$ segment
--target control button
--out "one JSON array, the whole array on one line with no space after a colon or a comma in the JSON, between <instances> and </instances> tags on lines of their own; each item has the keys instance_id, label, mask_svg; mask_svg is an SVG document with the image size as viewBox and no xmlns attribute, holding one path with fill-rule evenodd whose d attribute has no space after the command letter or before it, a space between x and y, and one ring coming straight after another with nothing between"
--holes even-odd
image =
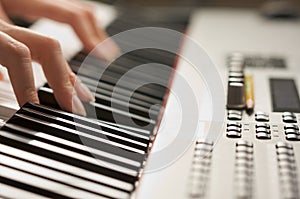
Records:
<instances>
[{"instance_id":1,"label":"control button","mask_svg":"<svg viewBox=\"0 0 300 199\"><path fill-rule=\"evenodd\" d=\"M286 129L285 132L286 136L288 134L292 134L299 135L299 131L295 129Z\"/></svg>"},{"instance_id":2,"label":"control button","mask_svg":"<svg viewBox=\"0 0 300 199\"><path fill-rule=\"evenodd\" d=\"M260 128L256 128L256 133L265 133L270 134L271 133L270 129L269 129L262 127L258 127Z\"/></svg>"},{"instance_id":3,"label":"control button","mask_svg":"<svg viewBox=\"0 0 300 199\"><path fill-rule=\"evenodd\" d=\"M237 128L242 128L242 124L238 122L228 122L227 125L227 127L232 126L239 127Z\"/></svg>"},{"instance_id":4,"label":"control button","mask_svg":"<svg viewBox=\"0 0 300 199\"><path fill-rule=\"evenodd\" d=\"M233 66L229 66L229 72L238 72L242 73L244 70L242 66L236 65L231 65Z\"/></svg>"},{"instance_id":5,"label":"control button","mask_svg":"<svg viewBox=\"0 0 300 199\"><path fill-rule=\"evenodd\" d=\"M290 116L287 116L283 117L283 122L288 123L297 123L297 118L295 117Z\"/></svg>"},{"instance_id":6,"label":"control button","mask_svg":"<svg viewBox=\"0 0 300 199\"><path fill-rule=\"evenodd\" d=\"M258 128L262 127L263 128L270 129L270 125L267 123L260 122L256 124L256 128Z\"/></svg>"},{"instance_id":7,"label":"control button","mask_svg":"<svg viewBox=\"0 0 300 199\"><path fill-rule=\"evenodd\" d=\"M249 178L249 176L245 173L236 173L235 175L235 179L239 181L242 181L248 183L253 179Z\"/></svg>"},{"instance_id":8,"label":"control button","mask_svg":"<svg viewBox=\"0 0 300 199\"><path fill-rule=\"evenodd\" d=\"M298 191L299 191L297 171L297 165L295 161L294 151L293 150L293 146L290 144L280 142L276 144L276 148L278 164L279 175L280 185L282 194L284 197L282 198L298 198L299 195ZM289 134L286 136L295 135L293 134Z\"/></svg>"},{"instance_id":9,"label":"control button","mask_svg":"<svg viewBox=\"0 0 300 199\"><path fill-rule=\"evenodd\" d=\"M292 141L300 141L300 136L296 134L287 134L286 137L287 140Z\"/></svg>"},{"instance_id":10,"label":"control button","mask_svg":"<svg viewBox=\"0 0 300 199\"><path fill-rule=\"evenodd\" d=\"M242 112L238 110L230 110L229 109L228 114L233 114L242 115Z\"/></svg>"},{"instance_id":11,"label":"control button","mask_svg":"<svg viewBox=\"0 0 300 199\"><path fill-rule=\"evenodd\" d=\"M286 154L277 154L277 157L278 161L291 163L295 162L294 155Z\"/></svg>"},{"instance_id":12,"label":"control button","mask_svg":"<svg viewBox=\"0 0 300 199\"><path fill-rule=\"evenodd\" d=\"M252 147L242 146L236 146L236 152L238 153L242 152L252 154L253 152L253 148Z\"/></svg>"},{"instance_id":13,"label":"control button","mask_svg":"<svg viewBox=\"0 0 300 199\"><path fill-rule=\"evenodd\" d=\"M229 110L228 113L228 120L242 120L242 112L241 111L233 110Z\"/></svg>"},{"instance_id":14,"label":"control button","mask_svg":"<svg viewBox=\"0 0 300 199\"><path fill-rule=\"evenodd\" d=\"M211 156L211 151L197 150L196 150L194 154L195 157L203 158L207 158Z\"/></svg>"},{"instance_id":15,"label":"control button","mask_svg":"<svg viewBox=\"0 0 300 199\"><path fill-rule=\"evenodd\" d=\"M289 176L294 178L295 174L294 168L295 168L294 166L292 170L289 166L292 164L288 162L278 162L279 173L282 176Z\"/></svg>"},{"instance_id":16,"label":"control button","mask_svg":"<svg viewBox=\"0 0 300 199\"><path fill-rule=\"evenodd\" d=\"M253 143L251 143L245 140L239 140L236 144L236 146L242 146L253 147Z\"/></svg>"},{"instance_id":17,"label":"control button","mask_svg":"<svg viewBox=\"0 0 300 199\"><path fill-rule=\"evenodd\" d=\"M242 137L241 133L240 133L236 131L228 131L226 135L228 136L226 137L233 138L241 138Z\"/></svg>"},{"instance_id":18,"label":"control button","mask_svg":"<svg viewBox=\"0 0 300 199\"><path fill-rule=\"evenodd\" d=\"M259 132L261 133L257 133L256 136L257 139L271 139L271 135L267 133Z\"/></svg>"},{"instance_id":19,"label":"control button","mask_svg":"<svg viewBox=\"0 0 300 199\"><path fill-rule=\"evenodd\" d=\"M236 167L235 171L237 174L242 173L243 173L249 176L253 175L253 171L250 169L246 167Z\"/></svg>"},{"instance_id":20,"label":"control button","mask_svg":"<svg viewBox=\"0 0 300 199\"><path fill-rule=\"evenodd\" d=\"M236 167L240 167L251 168L253 167L253 162L245 159L236 159L236 162L235 163Z\"/></svg>"},{"instance_id":21,"label":"control button","mask_svg":"<svg viewBox=\"0 0 300 199\"><path fill-rule=\"evenodd\" d=\"M294 169L295 171L296 167L294 163L295 162L291 162L287 160L285 161L278 161L278 167L280 170L280 175L284 176L285 175L293 176L295 174Z\"/></svg>"},{"instance_id":22,"label":"control button","mask_svg":"<svg viewBox=\"0 0 300 199\"><path fill-rule=\"evenodd\" d=\"M212 147L208 145L204 145L198 144L197 146L196 144L195 150L200 150L205 151L209 152L207 151L212 151Z\"/></svg>"},{"instance_id":23,"label":"control button","mask_svg":"<svg viewBox=\"0 0 300 199\"><path fill-rule=\"evenodd\" d=\"M194 152L193 162L190 176L189 181L189 195L193 198L198 198L198 196L206 195L205 194L207 181L208 181L210 174L209 176L211 165L211 159L212 155L211 151L209 152L206 150L212 150L213 146L213 143L205 140L200 139L196 141L196 148ZM204 156L205 158L202 157Z\"/></svg>"},{"instance_id":24,"label":"control button","mask_svg":"<svg viewBox=\"0 0 300 199\"><path fill-rule=\"evenodd\" d=\"M259 122L268 122L269 120L269 115L263 112L257 112L255 115L255 120Z\"/></svg>"},{"instance_id":25,"label":"control button","mask_svg":"<svg viewBox=\"0 0 300 199\"><path fill-rule=\"evenodd\" d=\"M290 112L285 112L281 115L284 117L292 117L296 118L296 115L294 113Z\"/></svg>"},{"instance_id":26,"label":"control button","mask_svg":"<svg viewBox=\"0 0 300 199\"><path fill-rule=\"evenodd\" d=\"M235 131L241 133L241 128L234 126L231 126L227 127L227 132L231 131Z\"/></svg>"},{"instance_id":27,"label":"control button","mask_svg":"<svg viewBox=\"0 0 300 199\"><path fill-rule=\"evenodd\" d=\"M242 120L242 116L234 114L229 114L228 116L228 120Z\"/></svg>"},{"instance_id":28,"label":"control button","mask_svg":"<svg viewBox=\"0 0 300 199\"><path fill-rule=\"evenodd\" d=\"M232 78L230 77L237 78L244 78L244 73L242 72L229 72L229 77Z\"/></svg>"},{"instance_id":29,"label":"control button","mask_svg":"<svg viewBox=\"0 0 300 199\"><path fill-rule=\"evenodd\" d=\"M228 60L237 61L244 61L245 58L243 53L239 52L233 52L228 56Z\"/></svg>"},{"instance_id":30,"label":"control button","mask_svg":"<svg viewBox=\"0 0 300 199\"><path fill-rule=\"evenodd\" d=\"M252 161L253 159L253 154L250 153L238 152L236 154L236 159L243 159L248 161Z\"/></svg>"},{"instance_id":31,"label":"control button","mask_svg":"<svg viewBox=\"0 0 300 199\"><path fill-rule=\"evenodd\" d=\"M291 144L282 142L278 142L276 145L276 148L280 148L293 149L293 146Z\"/></svg>"},{"instance_id":32,"label":"control button","mask_svg":"<svg viewBox=\"0 0 300 199\"><path fill-rule=\"evenodd\" d=\"M286 154L291 156L295 154L294 153L292 149L284 148L277 148L277 151L276 151L278 155L282 154Z\"/></svg>"},{"instance_id":33,"label":"control button","mask_svg":"<svg viewBox=\"0 0 300 199\"><path fill-rule=\"evenodd\" d=\"M236 67L241 69L242 72L244 69L244 62L242 61L230 61L228 64L229 69L232 67Z\"/></svg>"},{"instance_id":34,"label":"control button","mask_svg":"<svg viewBox=\"0 0 300 199\"><path fill-rule=\"evenodd\" d=\"M299 130L299 127L297 125L293 124L285 124L284 128L285 130L288 129L292 129Z\"/></svg>"},{"instance_id":35,"label":"control button","mask_svg":"<svg viewBox=\"0 0 300 199\"><path fill-rule=\"evenodd\" d=\"M238 198L251 198L253 185L253 164L254 166L253 159L253 144L250 142L243 140L239 140L236 144L236 148L235 169L235 183L237 190L237 194Z\"/></svg>"},{"instance_id":36,"label":"control button","mask_svg":"<svg viewBox=\"0 0 300 199\"><path fill-rule=\"evenodd\" d=\"M208 141L201 139L200 139L196 141L196 146L206 145L211 146L213 146L213 142Z\"/></svg>"},{"instance_id":37,"label":"control button","mask_svg":"<svg viewBox=\"0 0 300 199\"><path fill-rule=\"evenodd\" d=\"M228 80L228 82L233 83L231 82L244 83L244 78L230 77Z\"/></svg>"}]
</instances>

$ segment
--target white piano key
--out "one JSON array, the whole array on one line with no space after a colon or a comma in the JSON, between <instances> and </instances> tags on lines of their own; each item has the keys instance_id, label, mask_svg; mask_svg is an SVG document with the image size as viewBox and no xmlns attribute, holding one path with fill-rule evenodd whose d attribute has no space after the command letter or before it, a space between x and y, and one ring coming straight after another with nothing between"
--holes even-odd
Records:
<instances>
[{"instance_id":1,"label":"white piano key","mask_svg":"<svg viewBox=\"0 0 300 199\"><path fill-rule=\"evenodd\" d=\"M54 160L34 154L8 146L1 144L0 145L0 151L3 153L24 158L29 161L31 161L42 165L46 167L48 167L69 173L71 173L74 175L89 179L90 179L97 182L106 184L110 186L117 187L124 190L129 191L130 191L134 188L132 184L125 182L106 176L93 172L77 167L70 165Z\"/></svg>"},{"instance_id":2,"label":"white piano key","mask_svg":"<svg viewBox=\"0 0 300 199\"><path fill-rule=\"evenodd\" d=\"M84 161L95 165L104 167L109 169L113 169L122 173L125 173L133 176L137 176L138 174L136 171L129 169L113 164L106 162L90 157L74 152L58 147L48 144L35 140L31 140L33 141L29 141L29 144L35 146L37 146L41 148L49 150L54 151L57 153Z\"/></svg>"},{"instance_id":3,"label":"white piano key","mask_svg":"<svg viewBox=\"0 0 300 199\"><path fill-rule=\"evenodd\" d=\"M35 135L39 137L51 140L55 142L61 143L65 145L69 146L86 151L102 156L128 164L138 167L142 166L141 165L139 162L132 160L119 156L102 151L83 145L78 144L64 139L59 138L43 133L36 133Z\"/></svg>"},{"instance_id":4,"label":"white piano key","mask_svg":"<svg viewBox=\"0 0 300 199\"><path fill-rule=\"evenodd\" d=\"M8 165L10 165L15 168L28 172L36 174L47 178L65 183L85 189L93 192L116 198L127 198L129 194L112 188L101 185L81 179L76 177L59 172L55 171L39 166L20 160L6 156L0 154L1 164Z\"/></svg>"},{"instance_id":5,"label":"white piano key","mask_svg":"<svg viewBox=\"0 0 300 199\"><path fill-rule=\"evenodd\" d=\"M32 175L13 169L0 165L0 172L2 177L4 177L23 183L36 187L43 189L66 196L72 198L90 198L105 199L108 197L103 197L77 189L55 182L39 177Z\"/></svg>"},{"instance_id":6,"label":"white piano key","mask_svg":"<svg viewBox=\"0 0 300 199\"><path fill-rule=\"evenodd\" d=\"M22 196L22 198L35 199L50 199L50 198L33 193L32 193L28 191L24 190L11 186L1 183L0 184L0 198L2 199L2 197L7 198L15 199L16 198L20 198L18 197Z\"/></svg>"}]
</instances>

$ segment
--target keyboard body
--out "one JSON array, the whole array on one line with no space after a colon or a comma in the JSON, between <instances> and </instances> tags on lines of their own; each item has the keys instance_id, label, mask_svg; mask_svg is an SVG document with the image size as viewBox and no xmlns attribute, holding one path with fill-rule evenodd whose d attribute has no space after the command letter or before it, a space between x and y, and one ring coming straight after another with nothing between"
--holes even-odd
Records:
<instances>
[{"instance_id":1,"label":"keyboard body","mask_svg":"<svg viewBox=\"0 0 300 199\"><path fill-rule=\"evenodd\" d=\"M283 57L286 62L287 68L275 69L271 67L248 67L245 72L252 74L254 78L255 98L255 112L262 111L268 114L271 133L271 139L261 140L256 138L256 128L257 122L254 115L248 116L244 111L241 121L236 121L242 124L241 138L228 138L226 130L228 122L234 122L227 119L226 103L223 104L224 110L223 121L212 121L212 106L210 95L211 90L205 85L205 76L201 79L194 77L192 68L187 62L179 61L176 70L191 83L196 94L197 104L200 111L198 128L193 141L186 145L185 140L176 139L178 126L180 122L180 105L175 96L169 95L161 125L148 158L144 173L138 181L136 190L127 197L134 198L205 198L209 199L226 198L255 198L259 199L266 198L278 199L285 198L299 198L300 180L299 174L300 156L300 141L287 141L284 132L285 123L282 121L282 112L273 112L269 81L270 78L291 78L295 80L298 91L300 87L300 59L298 55L300 50L300 44L297 38L300 33L300 25L298 21L269 21L263 18L255 10L209 9L194 11L189 24L186 33L204 48L215 64L224 85L224 98L226 97L228 76L227 58L230 53L238 51L250 56L270 56ZM69 27L46 20L42 20L33 25L33 29L61 40L66 59L70 60L82 47ZM175 140L186 149L170 163L152 170L158 155ZM115 11L104 6L102 24L107 25L116 17ZM215 140L205 140L207 132L216 123L223 126ZM180 88L180 80L175 76L172 86ZM279 155L281 151L288 156L282 155L286 163L281 164ZM300 124L300 114L296 112L296 126ZM44 85L44 79L37 80L39 88ZM12 102L2 104L12 107L17 107ZM3 191L8 187L2 186ZM186 49L185 53L191 53Z\"/></svg>"}]
</instances>

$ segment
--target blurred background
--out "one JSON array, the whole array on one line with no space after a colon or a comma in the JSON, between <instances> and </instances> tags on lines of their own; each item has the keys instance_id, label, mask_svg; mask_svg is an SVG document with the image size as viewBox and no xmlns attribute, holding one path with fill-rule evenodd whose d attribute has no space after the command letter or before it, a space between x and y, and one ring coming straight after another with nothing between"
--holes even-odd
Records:
<instances>
[{"instance_id":1,"label":"blurred background","mask_svg":"<svg viewBox=\"0 0 300 199\"><path fill-rule=\"evenodd\" d=\"M287 2L292 4L300 8L300 0L183 0L150 0L152 1L146 0L95 0L98 1L116 5L129 6L181 6L216 6L237 7L259 7L265 4L265 3L280 2Z\"/></svg>"}]
</instances>

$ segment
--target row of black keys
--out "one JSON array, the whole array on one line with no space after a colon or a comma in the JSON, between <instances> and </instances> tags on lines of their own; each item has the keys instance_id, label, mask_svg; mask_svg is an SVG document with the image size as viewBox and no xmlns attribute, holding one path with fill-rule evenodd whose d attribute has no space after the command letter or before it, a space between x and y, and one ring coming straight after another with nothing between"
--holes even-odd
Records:
<instances>
[{"instance_id":1,"label":"row of black keys","mask_svg":"<svg viewBox=\"0 0 300 199\"><path fill-rule=\"evenodd\" d=\"M134 54L135 52L124 55L114 62L107 68L105 68L106 63L96 58L89 56L87 60L85 53L79 53L69 62L72 69L78 76L95 94L96 99L95 103L86 103L85 107L88 113L88 117L92 117L97 116L97 119L127 125L153 130L155 126L155 123L159 116L162 105L165 97L172 72L172 66L175 60L175 56L167 62L170 69L160 67L155 64L161 60L165 60L166 53L161 53L159 60L150 60ZM47 84L38 90L41 103L52 107L59 108L54 98L52 91ZM129 71L132 73L121 85L116 83ZM151 55L151 53L157 53L155 50L148 49L138 52L141 54ZM131 72L133 68L145 63L149 63L149 67L135 70ZM114 121L117 116L118 121ZM98 74L102 74L101 78ZM144 82L152 82L146 84Z\"/></svg>"},{"instance_id":2,"label":"row of black keys","mask_svg":"<svg viewBox=\"0 0 300 199\"><path fill-rule=\"evenodd\" d=\"M88 117L97 117L97 119L142 128L153 131L156 121L160 115L160 111L166 97L173 68L176 58L176 54L159 49L146 48L132 51L123 55L112 63L107 68L107 63L90 55L88 56L82 52L76 55L69 63L72 69L78 76L95 94L96 102L85 104L85 107L88 113ZM110 25L107 30L109 34L115 34L133 28L147 26L146 22L140 22L119 18ZM52 91L47 84L39 90L39 95L41 103L52 107L59 108L54 99ZM180 41L173 39L167 40L158 36L153 40L149 40L146 35L137 35L153 45L160 43L164 43L164 45L171 49L178 49ZM119 46L126 49L134 46L139 47L134 41L134 36L130 36L130 41L121 39L116 41ZM121 84L118 84L119 79L127 77ZM183 26L180 21L180 30L183 31ZM147 66L142 68L136 67L147 64ZM116 122L115 118L118 118Z\"/></svg>"},{"instance_id":3,"label":"row of black keys","mask_svg":"<svg viewBox=\"0 0 300 199\"><path fill-rule=\"evenodd\" d=\"M37 182L39 181L61 185L73 190L81 190L81 194L74 198L90 198L89 195L100 196L106 198L127 198L134 189L135 183L138 179L149 149L152 137L150 132L140 129L134 129L105 122L94 121L89 119L60 111L39 105L29 104L25 104L5 125L0 132L1 157L0 168L1 175L0 180L0 185L5 184L48 197L61 198L72 198L72 192L56 190L49 190L41 184L37 183L33 185L31 183L34 178L38 178ZM78 184L76 181L94 185L89 188L84 188L84 184ZM9 169L15 175L9 175ZM100 186L102 189L93 189ZM27 174L28 178L24 177Z\"/></svg>"}]
</instances>

